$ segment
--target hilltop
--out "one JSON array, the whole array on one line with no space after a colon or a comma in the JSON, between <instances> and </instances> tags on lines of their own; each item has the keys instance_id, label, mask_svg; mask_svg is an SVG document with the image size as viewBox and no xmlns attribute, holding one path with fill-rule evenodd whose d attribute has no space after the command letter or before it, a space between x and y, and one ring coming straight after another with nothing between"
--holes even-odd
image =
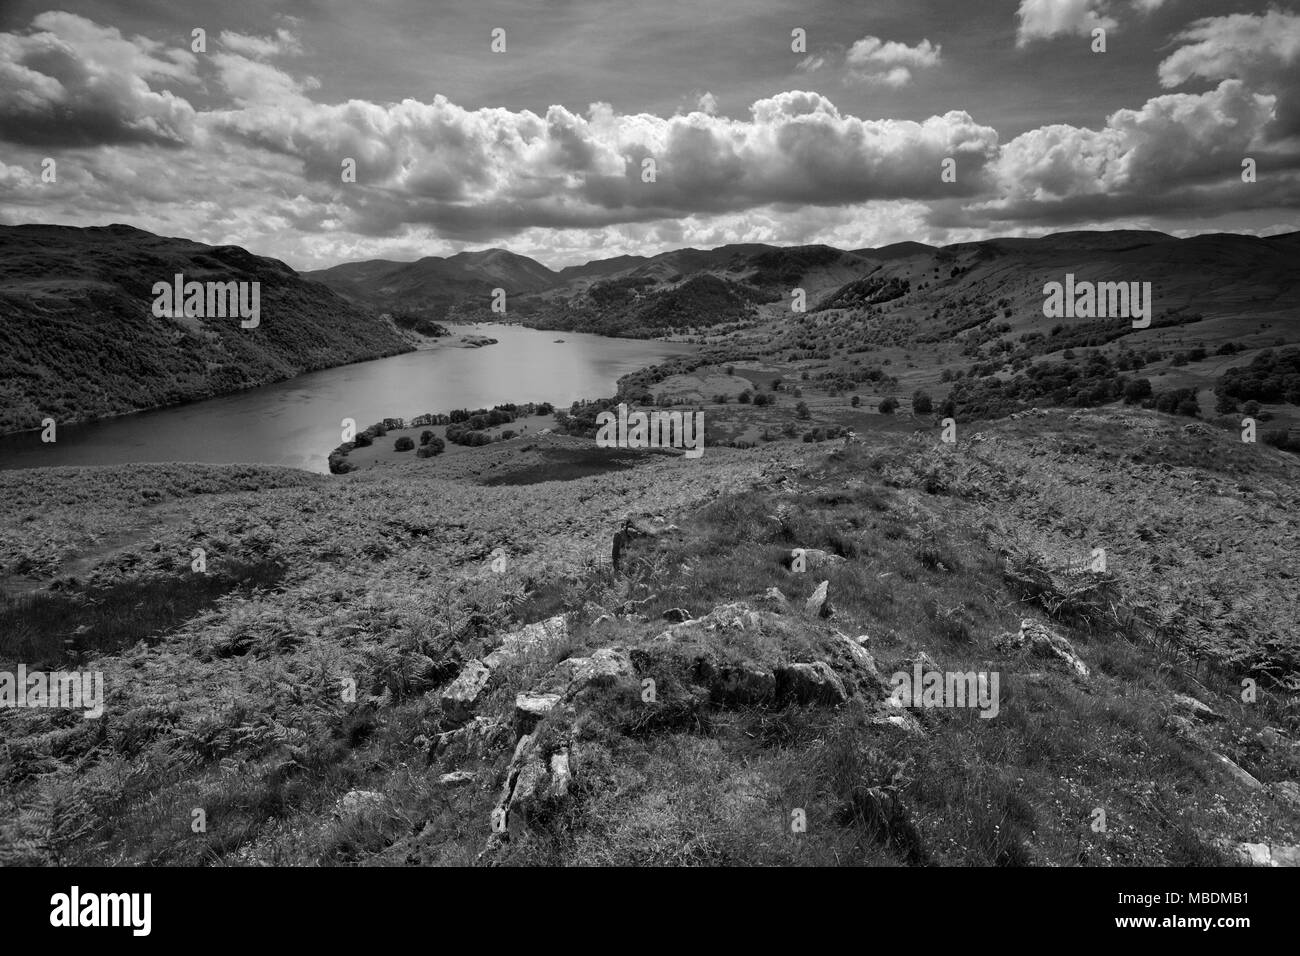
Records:
<instances>
[{"instance_id":1,"label":"hilltop","mask_svg":"<svg viewBox=\"0 0 1300 956\"><path fill-rule=\"evenodd\" d=\"M147 465L0 473L4 527L27 530L0 540L3 572L35 575L47 588L4 607L0 663L102 670L109 689L103 718L37 709L0 711L0 862L11 864L542 864L1197 865L1238 861L1295 862L1300 834L1300 717L1295 706L1300 664L1294 630L1299 466L1291 455L1150 410L1033 411L967 430L949 447L925 426L877 431L831 447L779 440L748 451L713 447L699 460L629 451L616 469L558 471L590 454L590 440L553 434L334 478L250 467ZM892 675L916 670L999 673L998 713L891 705ZM610 564L614 532L631 527L619 564ZM78 564L87 536L114 543ZM1106 550L1105 570L1085 566L1094 548ZM204 575L191 570L194 548L208 555Z\"/></svg>"},{"instance_id":2,"label":"hilltop","mask_svg":"<svg viewBox=\"0 0 1300 956\"><path fill-rule=\"evenodd\" d=\"M289 378L310 371L410 350L412 346L396 326L316 283L305 281L283 262L251 254L238 246L210 246L184 239L162 237L124 225L84 228L42 225L0 226L0 338L6 345L0 360L0 433L38 427L45 416L67 424L204 398ZM154 317L152 284L171 282L177 272L189 281L260 282L260 326L242 329L238 318Z\"/></svg>"}]
</instances>

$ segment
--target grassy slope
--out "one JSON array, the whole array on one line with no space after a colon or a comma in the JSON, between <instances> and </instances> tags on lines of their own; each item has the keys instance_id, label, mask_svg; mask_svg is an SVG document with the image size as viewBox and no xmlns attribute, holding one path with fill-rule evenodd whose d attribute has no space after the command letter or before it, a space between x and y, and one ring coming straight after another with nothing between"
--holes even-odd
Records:
<instances>
[{"instance_id":1,"label":"grassy slope","mask_svg":"<svg viewBox=\"0 0 1300 956\"><path fill-rule=\"evenodd\" d=\"M618 690L586 697L576 724L544 723L541 736L568 734L581 754L570 799L488 857L499 863L1203 863L1223 860L1219 840L1296 843L1300 819L1272 785L1297 776L1295 695L1266 682L1253 706L1235 697L1241 669L1260 663L1258 635L1288 624L1294 556L1294 461L1268 448L1242 446L1223 433L1189 434L1172 418L1093 412L1006 420L948 450L923 437L884 431L842 450L783 442L747 452L713 448L698 462L647 455L636 468L560 482L486 487L475 482L556 474L555 459L585 444L563 437L446 461L432 459L300 486L206 493L172 500L185 520L103 559L83 583L104 589L152 579L186 590L190 548L207 548L211 568L276 561L283 576L233 587L198 614L128 648L76 653L108 676L108 713L98 722L56 712L0 710L0 853L5 862L464 863L478 859L514 744L508 731L436 754L431 742L448 726L435 693L511 624L571 609L575 623L565 644L510 668L479 711L509 717L516 691L532 688L560 658L615 644L639 651L665 692L655 708ZM863 700L832 707L730 706L696 699L655 668L662 611L683 606L696 616L777 585L799 606L823 575L788 573L779 560L791 547L820 547L849 559L827 573L839 629L861 635L885 675L923 650L943 668L1000 670L1002 714L986 721L969 711L920 711L921 736L881 725ZM1057 607L1058 626L1093 670L1085 683L1039 660L997 650L993 637L1049 610L1008 580L1008 569L1057 565L1100 543L1108 548L1107 602ZM704 652L780 660L818 645L827 629L793 610L772 618L772 633L716 633ZM668 513L685 534L645 554L640 570L615 579L605 565L611 533L625 512ZM1200 574L1222 586L1219 643L1207 645L1185 616ZM1194 693L1229 719L1186 728L1173 718L1172 692ZM330 813L340 796L355 788L384 792L383 809L346 822ZM118 481L134 487L158 465L89 473L98 497ZM1249 791L1222 771L1213 754L1224 753L1269 786ZM1242 526L1220 559L1201 528ZM479 774L465 787L440 786L439 775L462 768ZM512 555L506 574L491 574L486 560L498 546ZM793 808L807 812L807 833L790 833ZM357 681L357 703L341 700L341 679ZM1107 832L1089 828L1096 807L1107 811ZM194 808L206 811L206 832L191 829ZM1242 656L1219 646L1240 637Z\"/></svg>"},{"instance_id":2,"label":"grassy slope","mask_svg":"<svg viewBox=\"0 0 1300 956\"><path fill-rule=\"evenodd\" d=\"M47 415L64 424L204 398L285 379L305 372L410 350L399 332L320 284L304 281L286 265L233 246L213 247L118 225L83 229L54 226L0 227L0 339L6 344L0 359L0 434L37 427ZM190 281L260 281L260 325L244 330L238 318L156 318L152 313L154 282L170 282L177 272Z\"/></svg>"}]
</instances>

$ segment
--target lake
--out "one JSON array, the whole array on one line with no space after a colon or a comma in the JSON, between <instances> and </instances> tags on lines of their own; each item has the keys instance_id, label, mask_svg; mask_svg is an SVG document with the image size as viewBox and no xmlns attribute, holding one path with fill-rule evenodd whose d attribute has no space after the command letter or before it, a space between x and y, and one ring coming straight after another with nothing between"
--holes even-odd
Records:
<instances>
[{"instance_id":1,"label":"lake","mask_svg":"<svg viewBox=\"0 0 1300 956\"><path fill-rule=\"evenodd\" d=\"M446 348L411 353L310 373L282 382L195 403L144 412L99 422L58 427L56 443L41 443L39 431L0 438L0 468L176 461L276 464L327 473L327 456L341 441L341 419L355 418L358 431L381 419L515 402L548 401L565 408L575 400L613 396L618 377L677 355L695 352L696 346L482 323L474 326L448 326L454 335L475 334L497 338L499 343L478 348Z\"/></svg>"}]
</instances>

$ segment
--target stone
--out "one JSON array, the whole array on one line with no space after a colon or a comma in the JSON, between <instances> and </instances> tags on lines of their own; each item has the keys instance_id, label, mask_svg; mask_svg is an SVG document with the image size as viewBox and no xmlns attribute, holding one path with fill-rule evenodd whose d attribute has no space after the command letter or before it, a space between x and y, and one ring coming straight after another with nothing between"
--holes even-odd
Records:
<instances>
[{"instance_id":1,"label":"stone","mask_svg":"<svg viewBox=\"0 0 1300 956\"><path fill-rule=\"evenodd\" d=\"M484 658L484 662L491 670L515 663L532 653L545 653L562 645L569 637L567 618L562 614L549 619L527 625L504 636L500 645Z\"/></svg>"},{"instance_id":2,"label":"stone","mask_svg":"<svg viewBox=\"0 0 1300 956\"><path fill-rule=\"evenodd\" d=\"M745 661L738 665L722 668L712 689L728 705L754 705L771 702L776 696L777 682L775 673L757 662Z\"/></svg>"},{"instance_id":3,"label":"stone","mask_svg":"<svg viewBox=\"0 0 1300 956\"><path fill-rule=\"evenodd\" d=\"M673 623L681 623L690 620L692 616L689 611L683 608L671 608L662 613L662 618Z\"/></svg>"},{"instance_id":4,"label":"stone","mask_svg":"<svg viewBox=\"0 0 1300 956\"><path fill-rule=\"evenodd\" d=\"M840 678L830 666L822 660L817 662L788 664L777 668L775 673L779 699L792 699L801 704L837 705L848 699L848 695Z\"/></svg>"},{"instance_id":5,"label":"stone","mask_svg":"<svg viewBox=\"0 0 1300 956\"><path fill-rule=\"evenodd\" d=\"M563 683L563 695L570 698L589 687L608 688L623 682L635 679L636 671L629 656L623 648L601 648L587 657L570 658L557 665L553 679Z\"/></svg>"},{"instance_id":6,"label":"stone","mask_svg":"<svg viewBox=\"0 0 1300 956\"><path fill-rule=\"evenodd\" d=\"M457 678L442 692L441 703L444 714L452 721L461 722L469 720L492 677L492 671L485 663L477 660L471 660L465 664Z\"/></svg>"},{"instance_id":7,"label":"stone","mask_svg":"<svg viewBox=\"0 0 1300 956\"><path fill-rule=\"evenodd\" d=\"M1017 650L1028 647L1032 655L1056 660L1063 663L1081 679L1088 680L1091 671L1078 655L1068 640L1045 626L1031 619L1023 619L1019 632L1000 635L994 642L996 648L1004 651Z\"/></svg>"},{"instance_id":8,"label":"stone","mask_svg":"<svg viewBox=\"0 0 1300 956\"><path fill-rule=\"evenodd\" d=\"M1300 846L1262 843L1242 842L1235 845L1233 849L1238 857L1243 863L1254 866L1283 867L1293 867L1300 866Z\"/></svg>"},{"instance_id":9,"label":"stone","mask_svg":"<svg viewBox=\"0 0 1300 956\"><path fill-rule=\"evenodd\" d=\"M811 597L806 601L805 608L806 613L821 618L830 618L834 612L829 599L829 581L825 580L819 584Z\"/></svg>"},{"instance_id":10,"label":"stone","mask_svg":"<svg viewBox=\"0 0 1300 956\"><path fill-rule=\"evenodd\" d=\"M1270 784L1270 789L1276 798L1300 809L1300 785L1293 781L1281 781Z\"/></svg>"},{"instance_id":11,"label":"stone","mask_svg":"<svg viewBox=\"0 0 1300 956\"><path fill-rule=\"evenodd\" d=\"M562 695L555 693L518 693L515 699L515 716L516 726L520 728L523 733L529 733L543 718L547 716L559 701Z\"/></svg>"},{"instance_id":12,"label":"stone","mask_svg":"<svg viewBox=\"0 0 1300 956\"><path fill-rule=\"evenodd\" d=\"M1263 788L1263 784L1257 779L1223 754L1215 753L1213 755L1230 775L1240 783L1249 789L1256 790Z\"/></svg>"},{"instance_id":13,"label":"stone","mask_svg":"<svg viewBox=\"0 0 1300 956\"><path fill-rule=\"evenodd\" d=\"M387 798L382 794L374 791L354 790L345 794L337 803L334 810L335 817L345 823L356 822L385 809L387 805Z\"/></svg>"},{"instance_id":14,"label":"stone","mask_svg":"<svg viewBox=\"0 0 1300 956\"><path fill-rule=\"evenodd\" d=\"M1172 699L1175 708L1202 721L1223 721L1227 718L1216 712L1207 705L1192 696L1184 694L1174 694Z\"/></svg>"},{"instance_id":15,"label":"stone","mask_svg":"<svg viewBox=\"0 0 1300 956\"><path fill-rule=\"evenodd\" d=\"M846 563L846 558L818 549L796 549L802 551L803 565L805 570L814 571L836 566ZM786 569L793 571L797 556L796 551L792 550L784 555L781 562Z\"/></svg>"},{"instance_id":16,"label":"stone","mask_svg":"<svg viewBox=\"0 0 1300 956\"><path fill-rule=\"evenodd\" d=\"M456 787L466 785L473 782L476 778L477 774L471 771L460 770L444 774L439 779L439 784L443 786L452 787Z\"/></svg>"}]
</instances>

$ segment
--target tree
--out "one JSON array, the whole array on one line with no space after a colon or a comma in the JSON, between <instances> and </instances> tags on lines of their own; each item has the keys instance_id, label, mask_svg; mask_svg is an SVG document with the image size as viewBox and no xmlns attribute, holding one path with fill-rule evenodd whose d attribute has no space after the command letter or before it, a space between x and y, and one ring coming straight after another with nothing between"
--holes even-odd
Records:
<instances>
[{"instance_id":1,"label":"tree","mask_svg":"<svg viewBox=\"0 0 1300 956\"><path fill-rule=\"evenodd\" d=\"M420 436L420 445L423 446L428 444L435 436L431 430L424 430Z\"/></svg>"},{"instance_id":2,"label":"tree","mask_svg":"<svg viewBox=\"0 0 1300 956\"><path fill-rule=\"evenodd\" d=\"M913 412L916 414L927 415L931 413L933 409L933 403L931 398L927 393L922 390L917 390L912 397Z\"/></svg>"},{"instance_id":3,"label":"tree","mask_svg":"<svg viewBox=\"0 0 1300 956\"><path fill-rule=\"evenodd\" d=\"M899 404L897 400L891 396L883 399L879 406L878 411L882 414L888 414L892 415L897 408Z\"/></svg>"},{"instance_id":4,"label":"tree","mask_svg":"<svg viewBox=\"0 0 1300 956\"><path fill-rule=\"evenodd\" d=\"M1130 381L1124 386L1124 401L1129 404L1139 403L1151 397L1153 393L1151 381L1147 378L1138 378Z\"/></svg>"},{"instance_id":5,"label":"tree","mask_svg":"<svg viewBox=\"0 0 1300 956\"><path fill-rule=\"evenodd\" d=\"M402 436L397 439L394 446L395 450L399 452L412 450L415 446L414 440L407 436Z\"/></svg>"}]
</instances>

